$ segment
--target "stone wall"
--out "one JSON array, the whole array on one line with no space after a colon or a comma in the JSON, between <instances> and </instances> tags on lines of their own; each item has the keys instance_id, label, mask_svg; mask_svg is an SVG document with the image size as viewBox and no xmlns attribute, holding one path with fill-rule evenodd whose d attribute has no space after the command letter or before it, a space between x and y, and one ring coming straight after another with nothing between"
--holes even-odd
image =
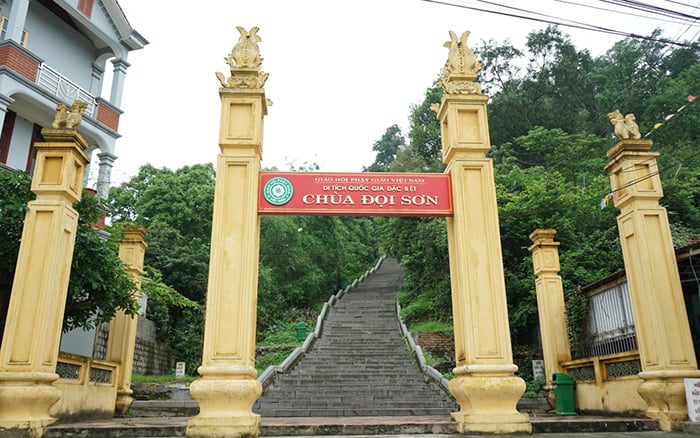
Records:
<instances>
[{"instance_id":1,"label":"stone wall","mask_svg":"<svg viewBox=\"0 0 700 438\"><path fill-rule=\"evenodd\" d=\"M101 323L96 329L94 344L93 349L93 357L99 359L106 359L106 350L108 338L109 327L109 323Z\"/></svg>"},{"instance_id":2,"label":"stone wall","mask_svg":"<svg viewBox=\"0 0 700 438\"><path fill-rule=\"evenodd\" d=\"M155 323L140 316L138 320L136 342L132 372L135 374L158 375L166 374L172 372L174 368L174 363L170 356L170 352L167 345L156 341L155 331L156 333ZM109 328L109 323L99 325L95 338L94 352L93 356L100 359L104 359L106 355L106 350Z\"/></svg>"}]
</instances>

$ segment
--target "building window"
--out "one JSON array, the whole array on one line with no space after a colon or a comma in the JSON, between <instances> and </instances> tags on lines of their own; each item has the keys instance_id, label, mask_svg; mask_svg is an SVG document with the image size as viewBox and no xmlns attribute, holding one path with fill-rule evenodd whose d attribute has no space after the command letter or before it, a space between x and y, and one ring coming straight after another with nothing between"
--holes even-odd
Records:
<instances>
[{"instance_id":1,"label":"building window","mask_svg":"<svg viewBox=\"0 0 700 438\"><path fill-rule=\"evenodd\" d=\"M9 20L7 16L2 16L0 23L0 40L6 39L8 24ZM27 47L28 40L29 36L29 33L27 29L23 29L21 39L21 44L23 47Z\"/></svg>"}]
</instances>

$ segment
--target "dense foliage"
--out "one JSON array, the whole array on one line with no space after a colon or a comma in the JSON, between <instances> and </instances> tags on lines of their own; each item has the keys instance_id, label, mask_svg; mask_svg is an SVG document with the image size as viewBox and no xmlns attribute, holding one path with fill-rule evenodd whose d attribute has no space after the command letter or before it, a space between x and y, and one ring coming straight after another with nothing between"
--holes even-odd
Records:
<instances>
[{"instance_id":1,"label":"dense foliage","mask_svg":"<svg viewBox=\"0 0 700 438\"><path fill-rule=\"evenodd\" d=\"M163 283L186 299L175 302L151 297L148 317L157 321L160 335L173 347L177 360L185 360L192 371L201 359L203 316L207 285L215 175L212 164L199 164L175 170L144 165L136 176L122 186L112 188L108 200L113 223L134 222L146 226L148 248L146 255L147 272L156 272ZM293 319L307 317L349 280L359 277L378 260L374 227L370 218L351 217L287 216L263 216L261 220L257 323L259 336L275 331Z\"/></svg>"},{"instance_id":2,"label":"dense foliage","mask_svg":"<svg viewBox=\"0 0 700 438\"><path fill-rule=\"evenodd\" d=\"M124 270L125 266L118 256L118 232L106 240L100 236L92 224L96 223L102 211L96 198L87 195L73 206L79 214L73 258L72 262L63 327L64 331L78 327L89 328L110 320L120 308L131 314L136 314L138 304L132 299L132 294L135 290L135 285ZM0 330L3 327L9 301L22 234L22 230L28 202L34 199L34 195L30 190L31 180L25 172L6 173L0 171Z\"/></svg>"},{"instance_id":3,"label":"dense foliage","mask_svg":"<svg viewBox=\"0 0 700 438\"><path fill-rule=\"evenodd\" d=\"M700 110L688 97L700 93L700 64L696 48L679 48L648 40L627 39L617 42L606 54L594 58L585 50L578 50L556 26L530 33L522 50L509 43L483 42L474 49L484 65L479 79L490 98L488 106L491 146L489 156L494 162L502 249L512 337L515 344L534 345L537 310L528 235L537 228L555 228L560 246L561 274L566 294L573 298L581 287L623 267L614 207L600 208L601 199L611 190L605 169L607 151L615 142L607 114L616 109L636 115L642 133L654 140L665 194L662 202L668 210L675 244L679 246L700 233L700 161L697 146L700 136ZM215 173L212 164L198 164L175 170L144 165L129 182L111 189L108 201L112 224L112 239L102 242L90 225L96 210L95 200L86 199L75 205L81 214L73 267L65 327L87 326L109 318L118 307L133 313L135 306L128 298L133 286L125 277L115 249L120 223L135 223L147 226L147 245L143 289L149 296L148 317L156 321L159 335L170 343L178 360L185 360L192 371L201 358L202 333L207 286ZM406 320L450 322L452 316L449 266L445 220L441 218L266 216L261 218L258 291L258 336L289 326L291 320L308 318L332 293L360 275L385 251L399 258L407 273L399 297ZM434 84L426 90L424 100L410 109L408 135L392 124L373 146L377 159L363 170L375 172L443 172L440 127L431 105L440 102L443 91ZM32 199L26 174L0 174L0 306L7 302L27 202ZM569 299L574 320L585 312L585 301Z\"/></svg>"},{"instance_id":4,"label":"dense foliage","mask_svg":"<svg viewBox=\"0 0 700 438\"><path fill-rule=\"evenodd\" d=\"M612 188L604 168L608 161L606 151L616 142L607 114L616 109L636 115L642 132L655 142L665 195L661 202L667 207L676 245L684 245L689 237L700 234L699 161L696 145L700 139L700 114L696 104L687 98L700 92L700 67L697 50L670 46L646 40L626 39L615 44L607 53L595 59L585 50L578 50L556 26L529 34L523 51L508 43L483 42L475 50L485 66L480 75L480 81L491 98L488 105L491 145L489 156L494 162L502 245L512 337L515 344L535 344L537 313L532 265L527 248L531 245L528 235L537 228L556 228L556 240L560 242L561 273L566 295L574 296L579 288L623 267L614 207L601 208L601 201ZM448 321L452 317L445 223L438 218L393 218L378 220L382 245L399 257L407 272L400 298L405 318L411 322L430 320ZM442 171L440 129L431 105L441 100L442 90L435 86L428 89L422 102L411 109L408 143L400 147L387 170L409 172ZM578 301L573 311L583 312Z\"/></svg>"}]
</instances>

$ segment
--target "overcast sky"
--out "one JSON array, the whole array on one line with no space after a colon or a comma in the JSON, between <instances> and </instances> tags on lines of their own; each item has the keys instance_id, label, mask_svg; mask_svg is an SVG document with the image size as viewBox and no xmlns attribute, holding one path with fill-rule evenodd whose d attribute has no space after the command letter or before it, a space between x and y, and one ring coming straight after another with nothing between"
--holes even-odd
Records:
<instances>
[{"instance_id":1,"label":"overcast sky","mask_svg":"<svg viewBox=\"0 0 700 438\"><path fill-rule=\"evenodd\" d=\"M406 135L410 105L422 102L426 89L432 85L448 55L443 43L449 40L449 30L458 34L470 30L469 44L472 48L482 40L508 41L523 49L527 33L545 28L547 24L418 0L364 0L344 1L322 0L204 0L185 6L170 0L118 0L133 28L150 42L144 49L131 53L121 108L125 111L120 122L121 139L117 142L112 184L124 182L146 163L175 170L183 166L217 161L220 105L216 72L229 73L224 59L240 36L235 26L259 27L262 69L270 75L265 87L266 97L274 102L265 118L262 166L287 170L288 161L297 167L314 162L327 172L357 172L374 161L372 146L393 123L399 125ZM607 12L554 0L503 0L498 2L542 12L563 19L569 19L646 36L656 27L664 28L666 38L677 38L687 27L669 22ZM595 57L602 54L622 37L564 27L579 49L588 48ZM698 16L698 10L667 1L645 1ZM460 1L462 5L488 9L496 8L481 1ZM613 9L609 4L591 0L578 0L578 3ZM697 26L683 34L683 39L696 38ZM699 0L683 0L687 4L700 4Z\"/></svg>"}]
</instances>

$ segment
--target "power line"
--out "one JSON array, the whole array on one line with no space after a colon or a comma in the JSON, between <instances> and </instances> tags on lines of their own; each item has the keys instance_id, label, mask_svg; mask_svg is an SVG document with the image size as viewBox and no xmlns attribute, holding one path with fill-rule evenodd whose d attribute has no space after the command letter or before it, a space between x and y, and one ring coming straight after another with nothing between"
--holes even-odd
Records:
<instances>
[{"instance_id":1,"label":"power line","mask_svg":"<svg viewBox=\"0 0 700 438\"><path fill-rule=\"evenodd\" d=\"M662 38L640 35L597 26L576 24L563 22L561 18L557 20L537 18L514 13L510 13L460 4L456 4L451 2L439 0L419 0L424 2L449 6L481 12L522 19L560 26L569 27L609 34L630 38L640 39L683 47L694 48L695 44L674 41Z\"/></svg>"},{"instance_id":2,"label":"power line","mask_svg":"<svg viewBox=\"0 0 700 438\"><path fill-rule=\"evenodd\" d=\"M663 0L669 3L672 3L687 7L695 9L697 8L697 4L696 6L690 5L685 3L672 0Z\"/></svg>"},{"instance_id":3,"label":"power line","mask_svg":"<svg viewBox=\"0 0 700 438\"><path fill-rule=\"evenodd\" d=\"M545 17L549 19L559 20L563 20L576 26L582 26L579 28L586 28L592 30L601 30L605 31L610 30L602 27L576 21L567 19L564 19L554 16L537 12L534 12L529 10L507 5L501 5L501 4L485 0L476 0L483 3L493 6L499 6L505 8L538 16Z\"/></svg>"},{"instance_id":4,"label":"power line","mask_svg":"<svg viewBox=\"0 0 700 438\"><path fill-rule=\"evenodd\" d=\"M652 18L647 15L638 14L609 8L606 8L589 4L584 4L573 1L563 0L554 0L554 1L579 7L592 9L604 12L609 12L617 14L621 14L647 19ZM673 24L686 24L686 21L681 21L661 18L655 17L654 20L661 21Z\"/></svg>"},{"instance_id":5,"label":"power line","mask_svg":"<svg viewBox=\"0 0 700 438\"><path fill-rule=\"evenodd\" d=\"M632 9L648 12L657 15L661 15L671 17L676 17L693 20L697 20L697 17L685 13L672 10L656 6L642 2L633 0L598 0L601 2L620 6Z\"/></svg>"}]
</instances>

